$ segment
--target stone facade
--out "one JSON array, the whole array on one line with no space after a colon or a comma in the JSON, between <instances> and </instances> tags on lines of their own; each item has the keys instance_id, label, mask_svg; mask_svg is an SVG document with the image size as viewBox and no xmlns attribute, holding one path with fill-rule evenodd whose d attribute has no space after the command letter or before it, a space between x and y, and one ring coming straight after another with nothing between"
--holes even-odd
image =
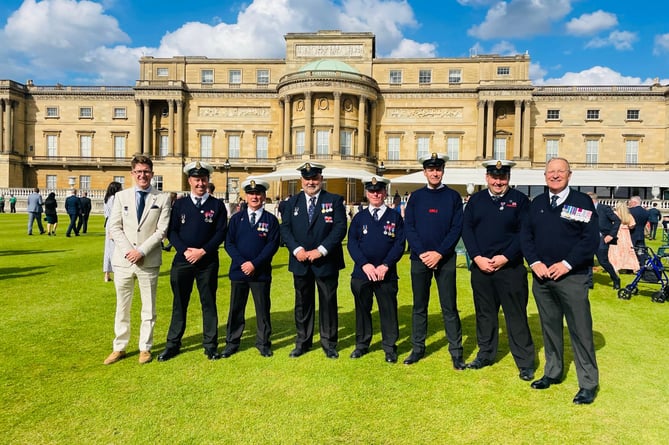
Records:
<instances>
[{"instance_id":1,"label":"stone facade","mask_svg":"<svg viewBox=\"0 0 669 445\"><path fill-rule=\"evenodd\" d=\"M420 170L419 154L441 151L450 154L449 168L480 168L481 160L502 157L514 160L520 169L541 169L552 153L568 158L575 168L665 171L669 157L669 89L665 86L534 86L529 79L530 56L477 55L468 58L376 59L373 33L320 32L286 34L286 59L212 59L204 57L140 58L140 78L134 87L110 87L40 86L0 80L0 187L68 188L103 189L114 179L130 185L129 164L134 153L149 154L154 160L158 186L165 190L184 190L186 183L180 168L194 159L208 159L216 168L212 181L236 199L239 185L247 176L294 168L312 158L332 167L381 173L391 178ZM350 202L360 200L363 191L355 178L329 179L328 189L345 195ZM272 196L297 192L299 187L296 180L272 181ZM615 187L615 177L600 185ZM647 194L645 189L628 192Z\"/></svg>"}]
</instances>

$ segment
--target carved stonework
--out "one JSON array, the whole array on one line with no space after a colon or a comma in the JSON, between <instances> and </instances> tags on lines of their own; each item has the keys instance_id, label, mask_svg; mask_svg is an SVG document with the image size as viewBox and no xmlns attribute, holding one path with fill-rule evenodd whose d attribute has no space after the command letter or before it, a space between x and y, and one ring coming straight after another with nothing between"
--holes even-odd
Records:
<instances>
[{"instance_id":1,"label":"carved stonework","mask_svg":"<svg viewBox=\"0 0 669 445\"><path fill-rule=\"evenodd\" d=\"M463 117L463 112L462 108L388 108L386 111L386 118L391 119L406 119L427 118L431 118L451 120L461 120Z\"/></svg>"},{"instance_id":2,"label":"carved stonework","mask_svg":"<svg viewBox=\"0 0 669 445\"><path fill-rule=\"evenodd\" d=\"M383 92L383 97L387 99L405 99L409 98L414 99L432 99L453 98L457 98L461 99L466 98L471 99L480 97L477 93L465 93L461 92L445 93L408 93L394 92L390 93L386 91Z\"/></svg>"},{"instance_id":3,"label":"carved stonework","mask_svg":"<svg viewBox=\"0 0 669 445\"><path fill-rule=\"evenodd\" d=\"M299 44L295 46L295 57L311 57L320 58L324 57L351 58L360 58L364 56L364 48L362 44L348 44L344 45L332 44L325 44L313 45Z\"/></svg>"},{"instance_id":4,"label":"carved stonework","mask_svg":"<svg viewBox=\"0 0 669 445\"><path fill-rule=\"evenodd\" d=\"M262 118L270 118L270 107L198 107L198 115L201 117L211 117L231 119Z\"/></svg>"}]
</instances>

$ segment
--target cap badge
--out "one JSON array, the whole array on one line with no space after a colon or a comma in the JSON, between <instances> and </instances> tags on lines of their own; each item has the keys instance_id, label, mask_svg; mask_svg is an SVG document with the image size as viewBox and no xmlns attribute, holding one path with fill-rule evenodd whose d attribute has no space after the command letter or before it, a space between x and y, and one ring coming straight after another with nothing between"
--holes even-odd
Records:
<instances>
[{"instance_id":1,"label":"cap badge","mask_svg":"<svg viewBox=\"0 0 669 445\"><path fill-rule=\"evenodd\" d=\"M199 161L197 161L195 165L195 168L199 170L201 167L201 165Z\"/></svg>"},{"instance_id":2,"label":"cap badge","mask_svg":"<svg viewBox=\"0 0 669 445\"><path fill-rule=\"evenodd\" d=\"M372 177L371 182L374 186L375 185L377 184L377 180L376 177Z\"/></svg>"},{"instance_id":3,"label":"cap badge","mask_svg":"<svg viewBox=\"0 0 669 445\"><path fill-rule=\"evenodd\" d=\"M256 188L256 182L253 180L251 180L250 183L250 185L252 188Z\"/></svg>"},{"instance_id":4,"label":"cap badge","mask_svg":"<svg viewBox=\"0 0 669 445\"><path fill-rule=\"evenodd\" d=\"M501 169L502 165L501 161L498 160L496 164L496 169L499 169L497 170Z\"/></svg>"}]
</instances>

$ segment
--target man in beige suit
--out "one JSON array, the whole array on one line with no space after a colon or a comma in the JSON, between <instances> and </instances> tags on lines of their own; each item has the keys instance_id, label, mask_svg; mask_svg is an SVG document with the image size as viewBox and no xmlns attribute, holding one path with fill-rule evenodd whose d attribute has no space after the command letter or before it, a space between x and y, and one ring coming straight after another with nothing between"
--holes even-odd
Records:
<instances>
[{"instance_id":1,"label":"man in beige suit","mask_svg":"<svg viewBox=\"0 0 669 445\"><path fill-rule=\"evenodd\" d=\"M169 195L159 192L150 185L153 174L151 159L141 154L132 159L131 165L135 186L117 193L108 223L108 229L115 246L112 261L117 299L114 331L113 351L104 362L106 366L125 358L130 335L130 313L135 277L139 285L142 308L139 342L139 364L145 364L152 360L153 331L156 317L156 297L157 281L162 260L160 244L166 233L168 227L170 214L170 204Z\"/></svg>"}]
</instances>

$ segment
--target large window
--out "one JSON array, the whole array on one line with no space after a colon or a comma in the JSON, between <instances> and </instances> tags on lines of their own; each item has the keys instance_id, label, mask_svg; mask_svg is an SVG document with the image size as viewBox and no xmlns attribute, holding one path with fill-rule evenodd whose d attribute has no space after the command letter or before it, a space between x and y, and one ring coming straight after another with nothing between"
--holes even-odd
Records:
<instances>
[{"instance_id":1,"label":"large window","mask_svg":"<svg viewBox=\"0 0 669 445\"><path fill-rule=\"evenodd\" d=\"M240 158L240 142L241 138L239 134L232 134L228 136L228 158Z\"/></svg>"},{"instance_id":2,"label":"large window","mask_svg":"<svg viewBox=\"0 0 669 445\"><path fill-rule=\"evenodd\" d=\"M90 190L91 186L91 176L89 175L80 175L79 178L79 186L80 190Z\"/></svg>"},{"instance_id":3,"label":"large window","mask_svg":"<svg viewBox=\"0 0 669 445\"><path fill-rule=\"evenodd\" d=\"M449 72L449 77L448 79L449 83L461 83L462 79L462 70L460 69L450 69Z\"/></svg>"},{"instance_id":4,"label":"large window","mask_svg":"<svg viewBox=\"0 0 669 445\"><path fill-rule=\"evenodd\" d=\"M240 70L230 70L229 73L229 83L232 87L232 85L237 86L241 85L242 81L242 71Z\"/></svg>"},{"instance_id":5,"label":"large window","mask_svg":"<svg viewBox=\"0 0 669 445\"><path fill-rule=\"evenodd\" d=\"M92 157L92 135L87 134L83 134L79 136L80 148L80 157Z\"/></svg>"},{"instance_id":6,"label":"large window","mask_svg":"<svg viewBox=\"0 0 669 445\"><path fill-rule=\"evenodd\" d=\"M499 66L501 67L497 67L497 75L500 76L506 76L510 75L510 67L508 66Z\"/></svg>"},{"instance_id":7,"label":"large window","mask_svg":"<svg viewBox=\"0 0 669 445\"><path fill-rule=\"evenodd\" d=\"M428 136L420 136L418 137L417 138L417 159L419 159L423 156L428 155L430 152L430 137Z\"/></svg>"},{"instance_id":8,"label":"large window","mask_svg":"<svg viewBox=\"0 0 669 445\"><path fill-rule=\"evenodd\" d=\"M46 136L47 151L47 156L52 157L54 157L58 155L58 136L54 134L51 134Z\"/></svg>"},{"instance_id":9,"label":"large window","mask_svg":"<svg viewBox=\"0 0 669 445\"><path fill-rule=\"evenodd\" d=\"M203 69L205 70L201 70L201 83L206 84L210 84L214 83L214 73L213 69Z\"/></svg>"},{"instance_id":10,"label":"large window","mask_svg":"<svg viewBox=\"0 0 669 445\"><path fill-rule=\"evenodd\" d=\"M352 155L352 131L348 130L340 130L340 151L341 155Z\"/></svg>"},{"instance_id":11,"label":"large window","mask_svg":"<svg viewBox=\"0 0 669 445\"><path fill-rule=\"evenodd\" d=\"M126 154L126 137L124 136L116 135L118 136L114 136L114 157L117 158L124 158Z\"/></svg>"},{"instance_id":12,"label":"large window","mask_svg":"<svg viewBox=\"0 0 669 445\"><path fill-rule=\"evenodd\" d=\"M419 71L419 84L423 85L430 84L432 80L432 74L431 70L427 69L423 69Z\"/></svg>"},{"instance_id":13,"label":"large window","mask_svg":"<svg viewBox=\"0 0 669 445\"><path fill-rule=\"evenodd\" d=\"M158 77L167 77L169 74L168 68L160 67L156 69L157 78Z\"/></svg>"},{"instance_id":14,"label":"large window","mask_svg":"<svg viewBox=\"0 0 669 445\"><path fill-rule=\"evenodd\" d=\"M305 132L302 130L300 130L295 132L295 154L299 155L304 154L305 146Z\"/></svg>"},{"instance_id":15,"label":"large window","mask_svg":"<svg viewBox=\"0 0 669 445\"><path fill-rule=\"evenodd\" d=\"M169 139L167 134L160 134L159 139L159 156L164 157L168 156L168 149Z\"/></svg>"},{"instance_id":16,"label":"large window","mask_svg":"<svg viewBox=\"0 0 669 445\"><path fill-rule=\"evenodd\" d=\"M257 85L260 86L265 86L269 84L270 80L270 73L268 69L260 69L256 71L257 81Z\"/></svg>"},{"instance_id":17,"label":"large window","mask_svg":"<svg viewBox=\"0 0 669 445\"><path fill-rule=\"evenodd\" d=\"M88 106L84 106L86 107L80 107L79 110L79 118L84 119L92 119L93 117L93 108Z\"/></svg>"},{"instance_id":18,"label":"large window","mask_svg":"<svg viewBox=\"0 0 669 445\"><path fill-rule=\"evenodd\" d=\"M549 109L548 111L547 109L547 114L546 119L549 120L559 120L560 118L560 110L558 109Z\"/></svg>"},{"instance_id":19,"label":"large window","mask_svg":"<svg viewBox=\"0 0 669 445\"><path fill-rule=\"evenodd\" d=\"M388 136L388 146L387 151L388 149L387 158L389 160L400 160L400 136Z\"/></svg>"},{"instance_id":20,"label":"large window","mask_svg":"<svg viewBox=\"0 0 669 445\"><path fill-rule=\"evenodd\" d=\"M460 141L460 137L447 137L447 154L450 160L459 160Z\"/></svg>"},{"instance_id":21,"label":"large window","mask_svg":"<svg viewBox=\"0 0 669 445\"><path fill-rule=\"evenodd\" d=\"M636 121L640 120L640 110L636 109L628 109L627 112L626 116L626 120L632 120Z\"/></svg>"},{"instance_id":22,"label":"large window","mask_svg":"<svg viewBox=\"0 0 669 445\"><path fill-rule=\"evenodd\" d=\"M46 175L46 187L48 190L52 190L57 188L57 176L55 175Z\"/></svg>"},{"instance_id":23,"label":"large window","mask_svg":"<svg viewBox=\"0 0 669 445\"><path fill-rule=\"evenodd\" d=\"M113 119L126 119L127 117L127 112L125 107L114 107L113 112Z\"/></svg>"},{"instance_id":24,"label":"large window","mask_svg":"<svg viewBox=\"0 0 669 445\"><path fill-rule=\"evenodd\" d=\"M600 118L600 111L597 109L588 109L586 113L586 120L599 120Z\"/></svg>"},{"instance_id":25,"label":"large window","mask_svg":"<svg viewBox=\"0 0 669 445\"><path fill-rule=\"evenodd\" d=\"M626 163L632 165L638 163L638 158L639 140L626 140Z\"/></svg>"},{"instance_id":26,"label":"large window","mask_svg":"<svg viewBox=\"0 0 669 445\"><path fill-rule=\"evenodd\" d=\"M200 134L200 157L203 159L207 159L213 157L213 138L212 134Z\"/></svg>"},{"instance_id":27,"label":"large window","mask_svg":"<svg viewBox=\"0 0 669 445\"><path fill-rule=\"evenodd\" d=\"M507 143L507 138L495 138L494 142L493 155L493 159L506 159Z\"/></svg>"},{"instance_id":28,"label":"large window","mask_svg":"<svg viewBox=\"0 0 669 445\"><path fill-rule=\"evenodd\" d=\"M269 135L256 135L256 158L261 159L267 159L268 157Z\"/></svg>"},{"instance_id":29,"label":"large window","mask_svg":"<svg viewBox=\"0 0 669 445\"><path fill-rule=\"evenodd\" d=\"M162 191L163 189L163 185L164 181L162 175L154 175L151 181L153 187L154 186L157 190Z\"/></svg>"},{"instance_id":30,"label":"large window","mask_svg":"<svg viewBox=\"0 0 669 445\"><path fill-rule=\"evenodd\" d=\"M546 142L546 162L547 162L551 159L559 156L559 140L557 139L547 139Z\"/></svg>"},{"instance_id":31,"label":"large window","mask_svg":"<svg viewBox=\"0 0 669 445\"><path fill-rule=\"evenodd\" d=\"M395 85L400 85L402 82L402 71L400 70L390 70L389 76L389 80L390 84Z\"/></svg>"},{"instance_id":32,"label":"large window","mask_svg":"<svg viewBox=\"0 0 669 445\"><path fill-rule=\"evenodd\" d=\"M318 130L316 134L317 138L316 145L316 153L320 155L324 155L329 154L329 136L330 132L327 130Z\"/></svg>"},{"instance_id":33,"label":"large window","mask_svg":"<svg viewBox=\"0 0 669 445\"><path fill-rule=\"evenodd\" d=\"M122 187L123 188L125 181L125 177L123 176L114 176L113 179L113 181L120 183Z\"/></svg>"},{"instance_id":34,"label":"large window","mask_svg":"<svg viewBox=\"0 0 669 445\"><path fill-rule=\"evenodd\" d=\"M586 164L591 165L597 164L598 160L599 140L590 139L586 141Z\"/></svg>"},{"instance_id":35,"label":"large window","mask_svg":"<svg viewBox=\"0 0 669 445\"><path fill-rule=\"evenodd\" d=\"M58 107L54 106L52 106L46 108L46 118L58 118L59 116L59 111Z\"/></svg>"}]
</instances>

